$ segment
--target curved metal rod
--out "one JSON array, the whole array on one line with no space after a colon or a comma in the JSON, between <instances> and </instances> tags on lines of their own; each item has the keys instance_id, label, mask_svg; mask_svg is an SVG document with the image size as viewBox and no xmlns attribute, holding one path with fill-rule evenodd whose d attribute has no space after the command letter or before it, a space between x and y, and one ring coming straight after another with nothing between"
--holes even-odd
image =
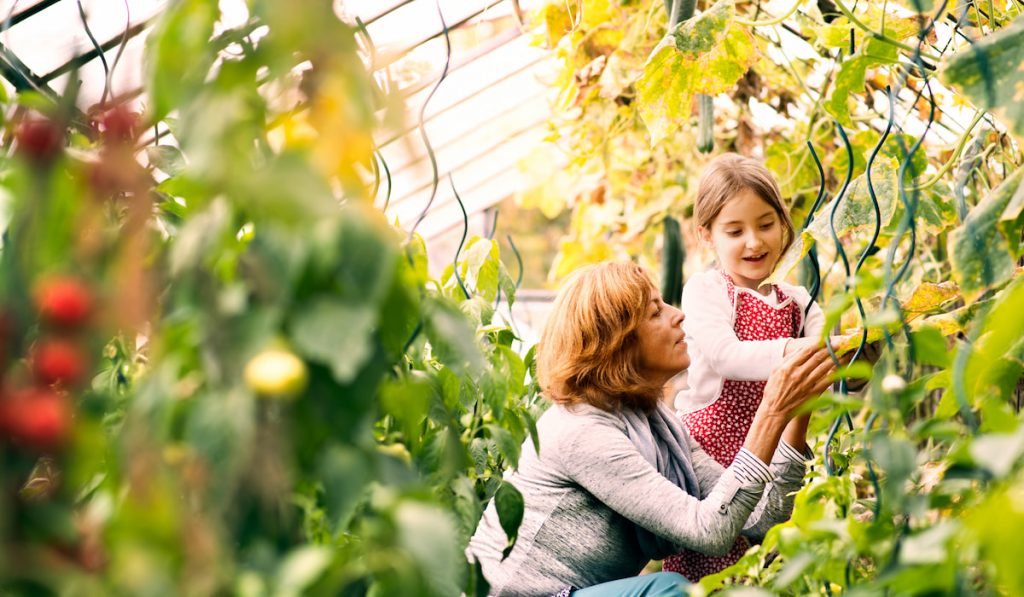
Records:
<instances>
[{"instance_id":1,"label":"curved metal rod","mask_svg":"<svg viewBox=\"0 0 1024 597\"><path fill-rule=\"evenodd\" d=\"M874 489L876 497L875 503L873 507L874 516L876 521L880 518L882 498L880 483L872 462L868 440L873 426L879 415L879 412L872 412L865 424L864 451L869 479Z\"/></svg>"},{"instance_id":2,"label":"curved metal rod","mask_svg":"<svg viewBox=\"0 0 1024 597\"><path fill-rule=\"evenodd\" d=\"M886 90L889 103L889 114L886 126L878 142L872 150L866 165L866 178L868 194L871 201L875 219L872 237L862 253L853 271L853 276L857 275L867 258L877 249L876 245L881 229L881 217L880 208L872 179L872 168L874 161L885 142L893 126L895 110L894 98L891 87L887 86ZM859 296L855 292L854 297L861 319L862 327L861 339L850 361L857 360L867 342L868 334L867 330L866 313Z\"/></svg>"},{"instance_id":3,"label":"curved metal rod","mask_svg":"<svg viewBox=\"0 0 1024 597\"><path fill-rule=\"evenodd\" d=\"M462 213L463 223L463 227L462 236L456 250L453 262L453 272L457 282L467 300L472 298L464 283L459 272L459 265L458 260L466 239L468 231L468 216L463 202L456 189L451 173L448 176L453 193Z\"/></svg>"},{"instance_id":4,"label":"curved metal rod","mask_svg":"<svg viewBox=\"0 0 1024 597\"><path fill-rule=\"evenodd\" d=\"M447 76L451 60L451 44L448 27L441 9L440 0L434 0L441 20L446 47L446 56L444 68L437 82L421 106L419 118L419 130L430 160L432 171L432 186L430 196L426 205L415 221L409 232L408 238L411 240L417 228L425 218L436 196L438 184L438 168L436 158L425 129L425 111L431 99Z\"/></svg>"},{"instance_id":5,"label":"curved metal rod","mask_svg":"<svg viewBox=\"0 0 1024 597\"><path fill-rule=\"evenodd\" d=\"M851 144L841 124L834 120L836 126L844 145L848 159L847 173L843 184L835 200L829 216L829 229L837 251L837 257L842 260L848 286L851 273L849 261L835 228L835 217L839 206L845 195L852 177L854 158ZM832 476L836 475L838 471L832 466L831 451L832 443L841 421L845 419L849 428L852 429L852 418L846 413L836 417L826 439L824 463L828 474ZM839 359L829 341L825 345L836 367L840 366ZM840 379L838 385L838 392L842 395L847 394L847 384L845 379ZM861 306L862 315L863 317L863 307Z\"/></svg>"},{"instance_id":6,"label":"curved metal rod","mask_svg":"<svg viewBox=\"0 0 1024 597\"><path fill-rule=\"evenodd\" d=\"M826 194L826 177L819 158L810 140L806 144L818 171L820 181L818 194L801 227L801 231L805 230L812 221ZM804 320L805 322L812 304L816 302L821 288L821 277L816 248L812 246L806 258L814 275L814 280L809 292L810 299L804 310Z\"/></svg>"},{"instance_id":7,"label":"curved metal rod","mask_svg":"<svg viewBox=\"0 0 1024 597\"><path fill-rule=\"evenodd\" d=\"M517 290L520 288L523 278L524 272L523 261L521 255L514 242L511 235L507 234L506 238L517 260L518 268L518 273L515 286Z\"/></svg>"},{"instance_id":8,"label":"curved metal rod","mask_svg":"<svg viewBox=\"0 0 1024 597\"><path fill-rule=\"evenodd\" d=\"M383 157L382 153L378 150L375 150L376 160L380 160L379 161L384 170L385 175L385 179L387 183L387 191L385 197L385 201L381 211L386 211L389 205L392 193L393 186L391 173L386 161Z\"/></svg>"},{"instance_id":9,"label":"curved metal rod","mask_svg":"<svg viewBox=\"0 0 1024 597\"><path fill-rule=\"evenodd\" d=\"M79 16L86 34L95 51L100 59L104 74L105 79L109 79L110 70L104 53L99 43L93 34L87 20L83 5L81 0L76 0ZM104 89L100 104L102 105L105 101L107 89Z\"/></svg>"},{"instance_id":10,"label":"curved metal rod","mask_svg":"<svg viewBox=\"0 0 1024 597\"><path fill-rule=\"evenodd\" d=\"M122 56L130 37L129 34L131 27L131 15L128 0L124 0L126 15L126 21L124 33L116 54L108 72L105 81L104 90L100 102L100 106L105 103L107 95L114 95L112 90L113 76Z\"/></svg>"},{"instance_id":11,"label":"curved metal rod","mask_svg":"<svg viewBox=\"0 0 1024 597\"><path fill-rule=\"evenodd\" d=\"M500 209L494 208L491 225L488 232L487 237L490 240L492 240L496 231L496 228Z\"/></svg>"}]
</instances>

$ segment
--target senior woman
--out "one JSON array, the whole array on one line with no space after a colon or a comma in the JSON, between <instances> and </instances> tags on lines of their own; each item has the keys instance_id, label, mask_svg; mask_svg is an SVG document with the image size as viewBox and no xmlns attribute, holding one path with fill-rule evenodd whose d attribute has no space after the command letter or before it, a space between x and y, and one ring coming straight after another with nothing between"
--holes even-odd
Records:
<instances>
[{"instance_id":1,"label":"senior woman","mask_svg":"<svg viewBox=\"0 0 1024 597\"><path fill-rule=\"evenodd\" d=\"M740 533L758 541L771 526L786 519L792 511L792 493L801 485L808 456L802 429L788 423L798 405L826 389L833 366L825 349L810 349L794 354L768 380L763 399L742 448L730 466L724 469L691 440L674 414L658 401L665 383L690 364L681 324L685 315L664 303L644 269L633 263L606 263L579 271L560 289L539 344L537 375L547 397L554 403L538 420L539 452L527 440L517 469L505 476L524 496L525 509L516 544L505 559L501 555L508 542L492 503L488 506L467 548L467 556L478 561L494 595L508 596L569 595L592 597L603 595L684 595L687 580L672 571L636 577L648 562L687 549L710 554L726 553Z\"/></svg>"}]
</instances>

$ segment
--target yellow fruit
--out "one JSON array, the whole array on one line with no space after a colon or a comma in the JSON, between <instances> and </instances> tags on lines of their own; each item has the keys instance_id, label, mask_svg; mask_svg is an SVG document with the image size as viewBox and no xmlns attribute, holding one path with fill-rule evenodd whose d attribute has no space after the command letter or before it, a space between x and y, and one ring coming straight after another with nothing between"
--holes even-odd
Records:
<instances>
[{"instance_id":1,"label":"yellow fruit","mask_svg":"<svg viewBox=\"0 0 1024 597\"><path fill-rule=\"evenodd\" d=\"M291 399L296 397L304 391L308 382L308 371L304 362L290 351L279 349L268 349L257 354L246 365L244 371L244 380L248 387L259 395L281 399Z\"/></svg>"}]
</instances>

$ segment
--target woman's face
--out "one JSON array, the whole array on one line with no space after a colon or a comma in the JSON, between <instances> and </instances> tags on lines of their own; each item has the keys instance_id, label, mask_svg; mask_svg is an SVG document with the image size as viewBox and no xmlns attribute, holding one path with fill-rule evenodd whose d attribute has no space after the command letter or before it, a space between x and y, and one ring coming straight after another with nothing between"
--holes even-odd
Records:
<instances>
[{"instance_id":1,"label":"woman's face","mask_svg":"<svg viewBox=\"0 0 1024 597\"><path fill-rule=\"evenodd\" d=\"M638 330L640 363L643 370L654 380L664 383L689 366L690 360L681 325L685 317L680 310L663 302L659 293L654 289L647 305L646 317Z\"/></svg>"}]
</instances>

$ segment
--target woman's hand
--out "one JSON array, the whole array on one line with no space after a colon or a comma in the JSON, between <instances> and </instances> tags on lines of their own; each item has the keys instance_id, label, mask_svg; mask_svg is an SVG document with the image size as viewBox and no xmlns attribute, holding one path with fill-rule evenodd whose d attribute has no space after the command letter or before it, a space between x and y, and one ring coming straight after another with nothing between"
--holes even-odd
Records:
<instances>
[{"instance_id":1,"label":"woman's hand","mask_svg":"<svg viewBox=\"0 0 1024 597\"><path fill-rule=\"evenodd\" d=\"M832 380L831 376L835 371L835 365L826 347L811 346L802 348L786 358L781 367L773 372L767 381L761 406L768 415L784 417L787 421L796 409L810 398L818 395L827 389Z\"/></svg>"},{"instance_id":2,"label":"woman's hand","mask_svg":"<svg viewBox=\"0 0 1024 597\"><path fill-rule=\"evenodd\" d=\"M745 447L765 462L770 462L782 434L795 410L806 401L827 389L831 381L831 375L836 369L827 348L811 346L801 349L786 358L782 366L771 374L764 389L764 394L744 443ZM800 430L794 429L793 437L787 439L792 446ZM794 445L798 450L803 446Z\"/></svg>"}]
</instances>

